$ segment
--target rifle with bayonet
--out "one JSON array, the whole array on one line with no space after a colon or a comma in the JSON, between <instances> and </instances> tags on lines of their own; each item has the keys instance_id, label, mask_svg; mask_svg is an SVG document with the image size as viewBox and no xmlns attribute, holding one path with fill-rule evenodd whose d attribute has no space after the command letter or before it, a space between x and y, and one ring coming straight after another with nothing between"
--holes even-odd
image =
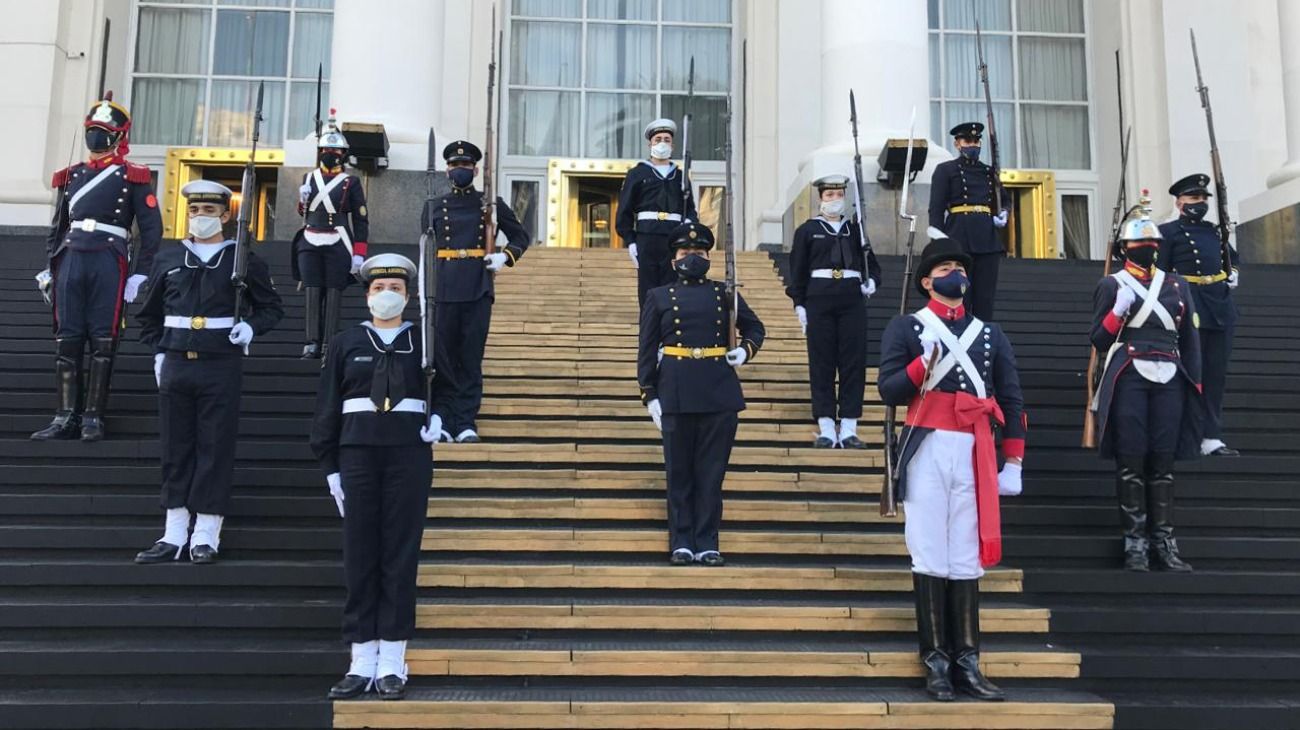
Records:
<instances>
[{"instance_id":1,"label":"rifle with bayonet","mask_svg":"<svg viewBox=\"0 0 1300 730\"><path fill-rule=\"evenodd\" d=\"M687 86L687 94L684 106L681 137L682 141L682 174L683 214L689 209L689 202L692 196L690 173L692 162L692 156L690 152L690 128L692 117L690 110L694 94L695 72L695 58L691 56L689 63ZM727 182L730 184L730 177Z\"/></svg>"},{"instance_id":2,"label":"rifle with bayonet","mask_svg":"<svg viewBox=\"0 0 1300 730\"><path fill-rule=\"evenodd\" d=\"M858 120L854 91L850 89L850 98L851 126L854 145L854 172L856 188L856 200L860 238L860 245L864 253L864 260L870 260L871 250L871 244L865 228L865 217L866 211L864 199L864 184L862 168L862 160L859 147ZM865 277L867 272L863 271Z\"/></svg>"},{"instance_id":3,"label":"rifle with bayonet","mask_svg":"<svg viewBox=\"0 0 1300 730\"><path fill-rule=\"evenodd\" d=\"M1200 103L1205 112L1210 146L1210 152L1215 188L1217 223L1216 227L1221 243L1222 270L1226 275L1233 271L1231 238L1233 225L1230 219L1227 200L1227 189L1224 176L1220 152L1217 141L1208 89L1203 80L1194 31L1189 30L1197 82L1197 91L1200 97Z\"/></svg>"},{"instance_id":4,"label":"rifle with bayonet","mask_svg":"<svg viewBox=\"0 0 1300 730\"><path fill-rule=\"evenodd\" d=\"M494 168L497 153L494 127L494 99L497 69L497 39L495 3L493 7L491 50L488 67L487 90L486 123L484 146L483 172L482 214L484 234L484 250L489 254L495 252L497 228L496 213L496 191Z\"/></svg>"},{"instance_id":5,"label":"rifle with bayonet","mask_svg":"<svg viewBox=\"0 0 1300 730\"><path fill-rule=\"evenodd\" d=\"M728 301L729 317L727 332L727 350L736 349L738 341L737 325L739 298L738 292L739 286L737 279L735 227L732 220L736 217L734 209L734 185L732 165L732 136L731 132L732 120L731 95L728 94L724 122L725 127L723 151L725 164L724 204L723 208L724 226L724 246L725 268L724 291Z\"/></svg>"},{"instance_id":6,"label":"rifle with bayonet","mask_svg":"<svg viewBox=\"0 0 1300 730\"><path fill-rule=\"evenodd\" d=\"M260 126L263 119L264 82L259 82L252 122L252 135L250 155L244 169L241 184L241 200L237 220L237 226L231 282L235 290L234 301L234 317L237 323L242 317L243 298L247 289L246 279L248 262L252 239L252 217L253 209L257 204L255 162L258 143L260 136Z\"/></svg>"},{"instance_id":7,"label":"rifle with bayonet","mask_svg":"<svg viewBox=\"0 0 1300 730\"><path fill-rule=\"evenodd\" d=\"M316 101L314 122L315 138L318 145L322 129L321 111L322 107L323 71L323 62L318 65L318 74L316 86Z\"/></svg>"},{"instance_id":8,"label":"rifle with bayonet","mask_svg":"<svg viewBox=\"0 0 1300 730\"><path fill-rule=\"evenodd\" d=\"M421 364L426 383L425 418L426 425L431 415L434 395L433 386L436 375L436 363L434 355L435 333L435 314L438 268L438 239L434 227L436 219L433 214L436 200L436 162L438 154L435 131L431 126L429 131L427 146L425 220L425 229L419 241L418 293L420 302L422 345Z\"/></svg>"},{"instance_id":9,"label":"rifle with bayonet","mask_svg":"<svg viewBox=\"0 0 1300 730\"><path fill-rule=\"evenodd\" d=\"M982 36L979 22L976 19L975 24L978 67L980 78L984 93L986 105L987 129L989 141L990 163L992 174L994 208L993 215L1000 215L1003 209L1002 202L1002 191L1000 177L1000 161L999 146L995 126L995 120L991 96L988 68L984 56L982 48Z\"/></svg>"}]
</instances>

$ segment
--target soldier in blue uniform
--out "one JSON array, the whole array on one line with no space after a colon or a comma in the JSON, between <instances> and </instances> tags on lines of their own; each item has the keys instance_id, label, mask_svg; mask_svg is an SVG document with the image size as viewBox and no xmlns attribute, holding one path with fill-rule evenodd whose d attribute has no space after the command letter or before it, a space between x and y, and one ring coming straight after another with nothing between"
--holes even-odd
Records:
<instances>
[{"instance_id":1,"label":"soldier in blue uniform","mask_svg":"<svg viewBox=\"0 0 1300 730\"><path fill-rule=\"evenodd\" d=\"M34 440L77 439L96 442L104 437L103 419L117 345L123 323L124 304L133 302L146 278L162 236L162 222L148 167L126 161L131 119L126 109L112 100L111 91L91 108L84 121L85 143L90 152L89 160L55 172L51 184L58 192L58 202L47 240L48 268L36 276L40 288L53 305L56 354L55 366L57 411L49 426L30 435ZM139 228L139 245L132 261L130 241L133 221ZM87 374L83 377L83 351L89 350Z\"/></svg>"},{"instance_id":2,"label":"soldier in blue uniform","mask_svg":"<svg viewBox=\"0 0 1300 730\"><path fill-rule=\"evenodd\" d=\"M269 332L283 317L281 301L264 261L248 251L244 311L235 312L235 290L231 283L236 242L225 237L222 226L230 220L230 190L214 181L198 180L181 189L187 200L189 238L160 251L153 264L150 290L137 316L141 342L155 351L155 375L159 390L162 484L162 508L166 511L164 536L154 545L136 556L137 564L177 561L188 542L191 562L208 564L216 560L224 516L228 513L239 421L243 359L252 340ZM189 533L191 514L195 515L193 534Z\"/></svg>"},{"instance_id":3,"label":"soldier in blue uniform","mask_svg":"<svg viewBox=\"0 0 1300 730\"><path fill-rule=\"evenodd\" d=\"M875 291L883 274L858 221L850 220L846 214L847 175L828 175L813 181L821 199L819 215L803 223L794 233L790 256L791 280L787 290L807 339L812 415L820 430L812 445L816 448L868 448L857 434L857 422L863 411L867 350L867 318L866 301ZM839 380L838 399L835 386L837 373ZM840 428L836 432L837 414Z\"/></svg>"},{"instance_id":4,"label":"soldier in blue uniform","mask_svg":"<svg viewBox=\"0 0 1300 730\"><path fill-rule=\"evenodd\" d=\"M441 419L434 413L426 423L426 380L421 366L423 345L420 329L402 318L417 267L408 259L396 254L380 254L363 262L360 277L367 283L367 304L373 319L340 332L326 356L310 443L325 473L328 487L344 520L344 568L347 590L343 620L343 638L351 643L352 662L346 675L329 692L330 700L357 697L374 685L381 699L400 699L404 694L407 675L405 648L415 629L417 569L433 466L431 446L442 432Z\"/></svg>"},{"instance_id":5,"label":"soldier in blue uniform","mask_svg":"<svg viewBox=\"0 0 1300 730\"><path fill-rule=\"evenodd\" d=\"M1205 420L1201 451L1203 455L1237 456L1240 452L1227 446L1222 439L1222 415L1228 363L1232 352L1233 337L1238 313L1231 294L1238 284L1238 255L1235 247L1230 247L1231 271L1224 271L1221 240L1215 226L1205 220L1208 208L1210 178L1203 174L1193 174L1179 180L1169 188L1179 212L1179 218L1160 226L1162 238L1156 265L1167 272L1180 274L1189 284L1199 322L1201 369L1205 400Z\"/></svg>"},{"instance_id":6,"label":"soldier in blue uniform","mask_svg":"<svg viewBox=\"0 0 1300 730\"><path fill-rule=\"evenodd\" d=\"M466 443L480 442L475 422L483 396L482 365L495 295L494 274L507 266L513 267L531 244L530 235L504 200L497 198L495 215L498 234L506 236L507 246L489 254L485 238L483 193L472 187L482 155L478 147L462 139L448 144L442 151L452 189L425 211L422 227L431 211L439 258L436 317L437 349L445 349L451 369L450 378L435 385L434 409L441 416L445 440Z\"/></svg>"},{"instance_id":7,"label":"soldier in blue uniform","mask_svg":"<svg viewBox=\"0 0 1300 730\"><path fill-rule=\"evenodd\" d=\"M673 144L677 131L677 124L669 119L657 119L648 124L643 133L649 145L649 159L641 161L627 172L621 191L615 227L637 269L639 305L643 305L648 291L677 280L667 238L681 223L695 220L697 216L693 195L689 191L689 183L683 188L684 171L672 162Z\"/></svg>"},{"instance_id":8,"label":"soldier in blue uniform","mask_svg":"<svg viewBox=\"0 0 1300 730\"><path fill-rule=\"evenodd\" d=\"M1094 296L1095 310L1090 339L1099 352L1106 352L1105 366L1094 404L1101 456L1116 460L1118 501L1123 534L1124 568L1133 571L1149 570L1149 550L1155 554L1158 568L1182 573L1192 570L1180 557L1173 535L1174 460L1194 457L1199 453L1202 362L1194 290L1178 273L1169 273L1156 266L1158 248L1162 246L1162 232L1145 216L1124 223L1119 242L1125 267L1100 281Z\"/></svg>"},{"instance_id":9,"label":"soldier in blue uniform","mask_svg":"<svg viewBox=\"0 0 1300 730\"><path fill-rule=\"evenodd\" d=\"M969 285L970 254L953 239L940 237L927 244L916 272L915 286L930 302L913 314L893 318L883 337L878 390L886 405L907 406L907 420L900 435L898 459L898 495L906 507L905 537L912 564L921 660L925 670L927 691L937 700L952 701L957 690L982 700L1003 700L1003 692L982 675L979 666L979 578L1001 559L1000 497L1020 494L1026 431L1022 393L1012 346L999 326L970 315L962 302Z\"/></svg>"},{"instance_id":10,"label":"soldier in blue uniform","mask_svg":"<svg viewBox=\"0 0 1300 730\"><path fill-rule=\"evenodd\" d=\"M1003 210L994 211L994 186L1001 182L994 180L993 168L979 160L984 125L975 121L956 125L951 130L958 158L936 165L932 176L928 214L929 225L961 243L965 252L971 256L970 287L965 300L973 315L986 321L992 319L1000 262L1006 252L997 230L1006 226L1008 220L1007 197L1003 196Z\"/></svg>"},{"instance_id":11,"label":"soldier in blue uniform","mask_svg":"<svg viewBox=\"0 0 1300 730\"><path fill-rule=\"evenodd\" d=\"M707 278L714 238L707 226L685 222L668 237L667 243L673 252L677 282L649 290L640 318L637 370L642 400L656 426L662 431L667 485L670 563L677 566L697 562L706 566L723 566L718 536L722 513L722 487L736 433L739 412L746 406L736 369L752 360L763 343L765 332L762 323L741 297L737 309L738 346L728 351L729 303L722 283Z\"/></svg>"},{"instance_id":12,"label":"soldier in blue uniform","mask_svg":"<svg viewBox=\"0 0 1300 730\"><path fill-rule=\"evenodd\" d=\"M299 191L298 210L306 225L295 234L291 248L293 276L304 286L306 343L301 357L309 359L322 357L330 339L338 330L341 293L352 281L367 253L368 217L365 195L360 179L345 172L344 163L348 154L348 142L339 130L332 112L318 140L318 166L306 175Z\"/></svg>"}]
</instances>

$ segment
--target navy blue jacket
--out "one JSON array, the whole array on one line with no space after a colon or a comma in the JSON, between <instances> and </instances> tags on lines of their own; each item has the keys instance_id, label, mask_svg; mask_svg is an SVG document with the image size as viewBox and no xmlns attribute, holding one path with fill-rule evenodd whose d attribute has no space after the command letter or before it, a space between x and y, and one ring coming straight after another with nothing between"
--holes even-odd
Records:
<instances>
[{"instance_id":1,"label":"navy blue jacket","mask_svg":"<svg viewBox=\"0 0 1300 730\"><path fill-rule=\"evenodd\" d=\"M1182 217L1159 226L1162 238L1156 265L1167 271L1176 272L1184 277L1213 276L1222 272L1221 240L1214 225L1204 220L1196 221ZM1237 320L1237 310L1226 280L1210 284L1190 284L1200 329L1219 330L1231 328ZM1232 265L1237 267L1239 260L1236 249L1232 248L1230 253Z\"/></svg>"},{"instance_id":2,"label":"navy blue jacket","mask_svg":"<svg viewBox=\"0 0 1300 730\"><path fill-rule=\"evenodd\" d=\"M929 225L944 231L952 238L960 242L966 252L974 254L998 253L1005 250L996 232L992 214L978 213L948 214L950 208L963 205L984 205L992 209L994 204L994 177L992 168L979 160L972 161L960 156L935 166L931 181L928 215ZM1007 207L1007 198L1003 195L1003 207Z\"/></svg>"},{"instance_id":3,"label":"navy blue jacket","mask_svg":"<svg viewBox=\"0 0 1300 730\"><path fill-rule=\"evenodd\" d=\"M58 193L58 203L47 239L47 252L51 260L65 249L90 251L112 249L125 258L130 254L127 240L117 234L99 230L88 231L70 225L76 221L92 220L130 230L133 223L138 224L140 247L132 268L133 273L145 274L150 271L162 237L162 222L148 167L124 161L98 170L83 162L53 173L52 185ZM106 176L79 198L78 193L102 174Z\"/></svg>"},{"instance_id":4,"label":"navy blue jacket","mask_svg":"<svg viewBox=\"0 0 1300 730\"><path fill-rule=\"evenodd\" d=\"M618 213L615 223L616 231L625 244L637 243L637 233L644 233L658 236L667 236L679 225L680 221L652 219L639 220L637 214L643 212L678 214L684 219L697 220L697 214L693 196L683 194L682 182L683 170L675 165L667 177L662 177L649 161L643 160L627 172L620 192Z\"/></svg>"},{"instance_id":5,"label":"navy blue jacket","mask_svg":"<svg viewBox=\"0 0 1300 730\"><path fill-rule=\"evenodd\" d=\"M791 280L786 290L795 306L803 306L808 296L834 296L844 294L860 294L860 285L865 283L865 279L812 279L811 272L817 269L843 269L856 270L880 285L882 273L873 251L869 248L863 249L857 221L850 221L840 226L838 233L829 223L817 218L808 220L795 231L791 247Z\"/></svg>"},{"instance_id":6,"label":"navy blue jacket","mask_svg":"<svg viewBox=\"0 0 1300 730\"><path fill-rule=\"evenodd\" d=\"M482 213L482 192L472 188L463 190L454 186L451 191L432 203L435 218L433 224L439 250L484 249L484 225ZM492 272L487 271L484 258L479 257L462 258L444 258L439 261L436 301L440 303L471 302L486 296L494 296L494 280ZM496 213L498 231L506 236L508 243L500 252L507 254L507 266L514 266L531 244L531 236L505 202L498 197ZM427 231L427 210L422 214L421 229Z\"/></svg>"}]
</instances>

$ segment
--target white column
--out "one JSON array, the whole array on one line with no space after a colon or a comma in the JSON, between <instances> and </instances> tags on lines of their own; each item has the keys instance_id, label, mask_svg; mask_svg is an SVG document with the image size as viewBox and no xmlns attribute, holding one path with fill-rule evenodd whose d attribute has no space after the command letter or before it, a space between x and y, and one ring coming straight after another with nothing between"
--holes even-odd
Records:
<instances>
[{"instance_id":1,"label":"white column","mask_svg":"<svg viewBox=\"0 0 1300 730\"><path fill-rule=\"evenodd\" d=\"M1278 30L1281 41L1283 94L1286 120L1286 133L1289 155L1285 165L1267 177L1268 188L1275 188L1300 177L1300 41L1300 4L1290 0L1279 0L1277 4L1278 18Z\"/></svg>"}]
</instances>

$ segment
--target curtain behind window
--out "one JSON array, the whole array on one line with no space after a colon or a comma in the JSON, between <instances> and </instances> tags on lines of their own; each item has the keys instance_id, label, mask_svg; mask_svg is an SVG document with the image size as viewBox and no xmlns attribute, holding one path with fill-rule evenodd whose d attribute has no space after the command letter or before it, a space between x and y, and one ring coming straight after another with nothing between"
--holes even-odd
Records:
<instances>
[{"instance_id":1,"label":"curtain behind window","mask_svg":"<svg viewBox=\"0 0 1300 730\"><path fill-rule=\"evenodd\" d=\"M135 67L136 73L191 74L204 74L207 66L210 12L206 10L142 7L139 14Z\"/></svg>"},{"instance_id":2,"label":"curtain behind window","mask_svg":"<svg viewBox=\"0 0 1300 730\"><path fill-rule=\"evenodd\" d=\"M587 55L586 64L587 88L616 89L653 89L655 84L655 27L646 25L637 25L592 23L587 26Z\"/></svg>"},{"instance_id":3,"label":"curtain behind window","mask_svg":"<svg viewBox=\"0 0 1300 730\"><path fill-rule=\"evenodd\" d=\"M690 60L694 56L696 67L695 91L725 91L729 88L730 72L730 31L726 29L664 26L662 30L663 46L661 89L686 91Z\"/></svg>"},{"instance_id":4,"label":"curtain behind window","mask_svg":"<svg viewBox=\"0 0 1300 730\"><path fill-rule=\"evenodd\" d=\"M208 126L208 145L215 146L246 147L251 145L252 118L258 81L238 81L212 80L210 116ZM284 83L267 81L265 87L260 144L268 147L281 145L284 116Z\"/></svg>"},{"instance_id":5,"label":"curtain behind window","mask_svg":"<svg viewBox=\"0 0 1300 730\"><path fill-rule=\"evenodd\" d=\"M286 76L289 18L288 12L262 11L219 10L217 14L217 27L213 73L217 75L258 76Z\"/></svg>"},{"instance_id":6,"label":"curtain behind window","mask_svg":"<svg viewBox=\"0 0 1300 730\"><path fill-rule=\"evenodd\" d=\"M662 17L664 21L673 21L703 23L725 23L730 21L730 0L663 0Z\"/></svg>"},{"instance_id":7,"label":"curtain behind window","mask_svg":"<svg viewBox=\"0 0 1300 730\"><path fill-rule=\"evenodd\" d=\"M581 54L581 25L576 23L517 21L512 24L511 43L511 83L519 85L576 87L580 86Z\"/></svg>"},{"instance_id":8,"label":"curtain behind window","mask_svg":"<svg viewBox=\"0 0 1300 730\"><path fill-rule=\"evenodd\" d=\"M130 140L135 144L192 145L201 143L203 122L202 106L205 81L198 79L136 78L134 82L132 97L133 123Z\"/></svg>"},{"instance_id":9,"label":"curtain behind window","mask_svg":"<svg viewBox=\"0 0 1300 730\"><path fill-rule=\"evenodd\" d=\"M620 94L587 92L586 96L587 112L586 156L601 158L638 158L644 156L643 135L644 124L654 116L654 96L650 94Z\"/></svg>"},{"instance_id":10,"label":"curtain behind window","mask_svg":"<svg viewBox=\"0 0 1300 730\"><path fill-rule=\"evenodd\" d=\"M1061 195L1063 239L1065 257L1071 259L1090 259L1090 231L1087 195Z\"/></svg>"},{"instance_id":11,"label":"curtain behind window","mask_svg":"<svg viewBox=\"0 0 1300 730\"><path fill-rule=\"evenodd\" d=\"M321 13L297 13L295 17L292 74L296 78L315 78L318 66L323 63L323 74L325 79L331 78L332 15Z\"/></svg>"},{"instance_id":12,"label":"curtain behind window","mask_svg":"<svg viewBox=\"0 0 1300 730\"><path fill-rule=\"evenodd\" d=\"M573 92L511 90L509 94L511 115L508 150L511 154L544 156L577 156L579 152L579 93Z\"/></svg>"}]
</instances>

